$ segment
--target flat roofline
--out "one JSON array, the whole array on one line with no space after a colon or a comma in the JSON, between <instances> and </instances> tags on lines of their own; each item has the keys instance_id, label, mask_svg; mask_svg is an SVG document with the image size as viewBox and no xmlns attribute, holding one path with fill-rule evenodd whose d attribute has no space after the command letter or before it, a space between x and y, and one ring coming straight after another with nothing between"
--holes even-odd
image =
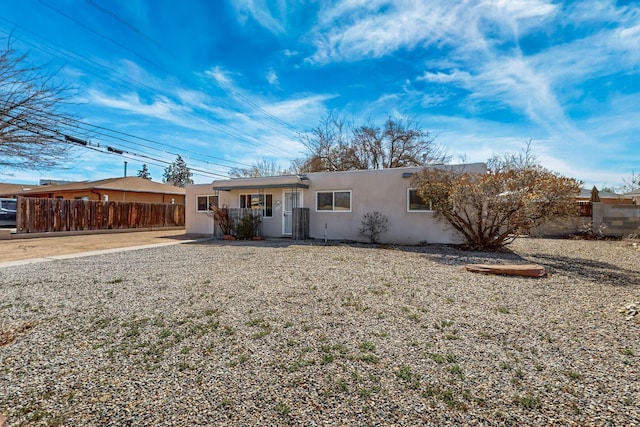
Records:
<instances>
[{"instance_id":1,"label":"flat roofline","mask_svg":"<svg viewBox=\"0 0 640 427\"><path fill-rule=\"evenodd\" d=\"M225 191L238 190L259 189L288 188L302 188L306 189L309 188L309 184L295 183L293 184L283 184L253 185L231 186L222 186L218 187L214 186L211 188L214 190Z\"/></svg>"}]
</instances>

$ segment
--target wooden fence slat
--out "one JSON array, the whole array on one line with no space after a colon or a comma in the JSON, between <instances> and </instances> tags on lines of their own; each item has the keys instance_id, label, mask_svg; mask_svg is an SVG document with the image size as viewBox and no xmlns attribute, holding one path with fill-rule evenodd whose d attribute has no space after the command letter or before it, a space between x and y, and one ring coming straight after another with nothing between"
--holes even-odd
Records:
<instances>
[{"instance_id":1,"label":"wooden fence slat","mask_svg":"<svg viewBox=\"0 0 640 427\"><path fill-rule=\"evenodd\" d=\"M19 197L16 226L18 233L52 232L65 231L111 229L145 228L175 226L184 226L185 210L184 205L134 202L113 202L60 199L54 199Z\"/></svg>"},{"instance_id":2,"label":"wooden fence slat","mask_svg":"<svg viewBox=\"0 0 640 427\"><path fill-rule=\"evenodd\" d=\"M309 208L292 208L292 240L304 240L309 238Z\"/></svg>"},{"instance_id":3,"label":"wooden fence slat","mask_svg":"<svg viewBox=\"0 0 640 427\"><path fill-rule=\"evenodd\" d=\"M580 201L576 203L578 203L579 211L579 216L584 217L591 217L592 215L592 202L588 201Z\"/></svg>"}]
</instances>

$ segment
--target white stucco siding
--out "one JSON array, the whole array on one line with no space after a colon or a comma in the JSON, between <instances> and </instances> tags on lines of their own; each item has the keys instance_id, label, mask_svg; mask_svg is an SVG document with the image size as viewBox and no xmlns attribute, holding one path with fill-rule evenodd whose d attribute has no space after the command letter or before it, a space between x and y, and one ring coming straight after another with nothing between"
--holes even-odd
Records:
<instances>
[{"instance_id":1,"label":"white stucco siding","mask_svg":"<svg viewBox=\"0 0 640 427\"><path fill-rule=\"evenodd\" d=\"M388 232L380 237L381 243L410 244L418 244L422 242L437 243L456 243L461 241L460 236L445 223L435 217L434 212L407 212L407 191L411 186L411 179L402 175L406 173L417 172L420 168L401 168L397 169L346 172L340 173L323 173L309 174L310 187L307 191L312 197L305 205L310 208L310 237L318 239L326 238L331 240L338 239L361 241L367 241L359 232L364 215L378 211L389 219ZM340 190L351 191L351 212L335 211L331 212L316 210L316 194L319 192Z\"/></svg>"},{"instance_id":2,"label":"white stucco siding","mask_svg":"<svg viewBox=\"0 0 640 427\"><path fill-rule=\"evenodd\" d=\"M196 197L204 195L213 195L214 193L210 184L195 184L186 186L185 219L185 233L202 234L213 234L213 219L204 212L197 212L197 204Z\"/></svg>"},{"instance_id":3,"label":"white stucco siding","mask_svg":"<svg viewBox=\"0 0 640 427\"><path fill-rule=\"evenodd\" d=\"M462 241L461 236L446 223L431 212L407 211L407 191L411 186L411 177L406 177L422 168L398 168L396 169L311 173L307 174L304 183L310 188L296 190L302 197L302 206L310 209L309 233L311 238L320 239L365 241L365 237L358 235L364 214L378 211L389 219L388 232L381 236L380 241L384 243L406 244L435 243L458 243ZM284 194L292 189L285 187L268 188L271 178L260 178L254 182L264 185L263 189L246 187L251 179L220 181L221 185L232 188L239 183L243 185L243 189L219 190L219 206L240 207L240 194L271 194L273 216L263 218L263 237L283 237L283 222ZM186 232L191 233L213 234L213 219L205 213L196 212L196 196L201 195L211 195L215 193L211 184L186 186ZM317 209L317 192L342 192L347 191L351 192L350 211L326 211ZM486 164L480 163L442 167L453 168L458 171L477 173L486 173ZM286 180L291 183L291 178L278 177L273 180Z\"/></svg>"},{"instance_id":4,"label":"white stucco siding","mask_svg":"<svg viewBox=\"0 0 640 427\"><path fill-rule=\"evenodd\" d=\"M272 217L262 217L263 225L263 235L266 237L278 237L282 236L282 221L283 189L277 188L260 190L256 188L226 191L214 191L211 184L195 184L186 187L186 209L185 228L187 233L206 234L213 234L213 220L206 212L197 212L197 197L201 196L218 194L219 206L224 206L237 209L240 205L240 196L247 194L255 194L260 193L272 195Z\"/></svg>"}]
</instances>

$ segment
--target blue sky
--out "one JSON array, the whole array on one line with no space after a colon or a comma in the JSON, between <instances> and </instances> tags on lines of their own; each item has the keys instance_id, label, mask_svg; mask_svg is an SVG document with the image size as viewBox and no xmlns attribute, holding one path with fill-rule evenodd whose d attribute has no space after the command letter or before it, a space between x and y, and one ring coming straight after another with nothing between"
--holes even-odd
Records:
<instances>
[{"instance_id":1,"label":"blue sky","mask_svg":"<svg viewBox=\"0 0 640 427\"><path fill-rule=\"evenodd\" d=\"M476 1L426 0L263 1L145 0L5 0L0 11L0 39L12 34L13 48L29 54L29 61L57 70L57 76L75 88L74 102L67 108L82 120L70 132L93 143L95 150L77 147L65 168L45 171L0 171L0 181L33 183L42 178L77 180L122 176L126 159L130 176L147 163L154 180L161 181L166 161L173 161L178 152L195 171L194 180L201 184L226 175L230 167L245 167L266 157L284 167L305 152L299 139L332 110L362 124L368 120L382 124L387 116L414 118L454 155L454 161L486 161L492 154L519 150L527 140L545 167L584 181L587 186L618 186L640 168L640 5L634 1L480 0ZM103 153L109 146L128 152L128 158Z\"/></svg>"}]
</instances>

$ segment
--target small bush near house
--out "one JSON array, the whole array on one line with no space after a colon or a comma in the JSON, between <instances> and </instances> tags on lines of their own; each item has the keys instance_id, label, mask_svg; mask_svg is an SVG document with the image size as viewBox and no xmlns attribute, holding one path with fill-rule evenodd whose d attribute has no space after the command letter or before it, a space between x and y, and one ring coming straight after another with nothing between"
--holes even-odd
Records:
<instances>
[{"instance_id":1,"label":"small bush near house","mask_svg":"<svg viewBox=\"0 0 640 427\"><path fill-rule=\"evenodd\" d=\"M229 212L228 208L219 208L215 207L213 211L213 214L215 222L220 228L224 236L225 235L235 235L235 224L233 220L234 219L229 216Z\"/></svg>"},{"instance_id":2,"label":"small bush near house","mask_svg":"<svg viewBox=\"0 0 640 427\"><path fill-rule=\"evenodd\" d=\"M577 234L579 236L584 238L597 239L604 239L605 236L604 231L607 227L605 223L600 223L599 225L595 225L593 221L583 222L582 226Z\"/></svg>"},{"instance_id":3,"label":"small bush near house","mask_svg":"<svg viewBox=\"0 0 640 427\"><path fill-rule=\"evenodd\" d=\"M251 214L248 214L241 219L237 224L236 230L238 239L250 239L257 236L259 232L259 228L261 221L260 216Z\"/></svg>"},{"instance_id":4,"label":"small bush near house","mask_svg":"<svg viewBox=\"0 0 640 427\"><path fill-rule=\"evenodd\" d=\"M359 231L359 235L367 238L372 243L378 243L380 237L388 231L389 220L386 216L376 211L374 212L366 213L363 217Z\"/></svg>"}]
</instances>

